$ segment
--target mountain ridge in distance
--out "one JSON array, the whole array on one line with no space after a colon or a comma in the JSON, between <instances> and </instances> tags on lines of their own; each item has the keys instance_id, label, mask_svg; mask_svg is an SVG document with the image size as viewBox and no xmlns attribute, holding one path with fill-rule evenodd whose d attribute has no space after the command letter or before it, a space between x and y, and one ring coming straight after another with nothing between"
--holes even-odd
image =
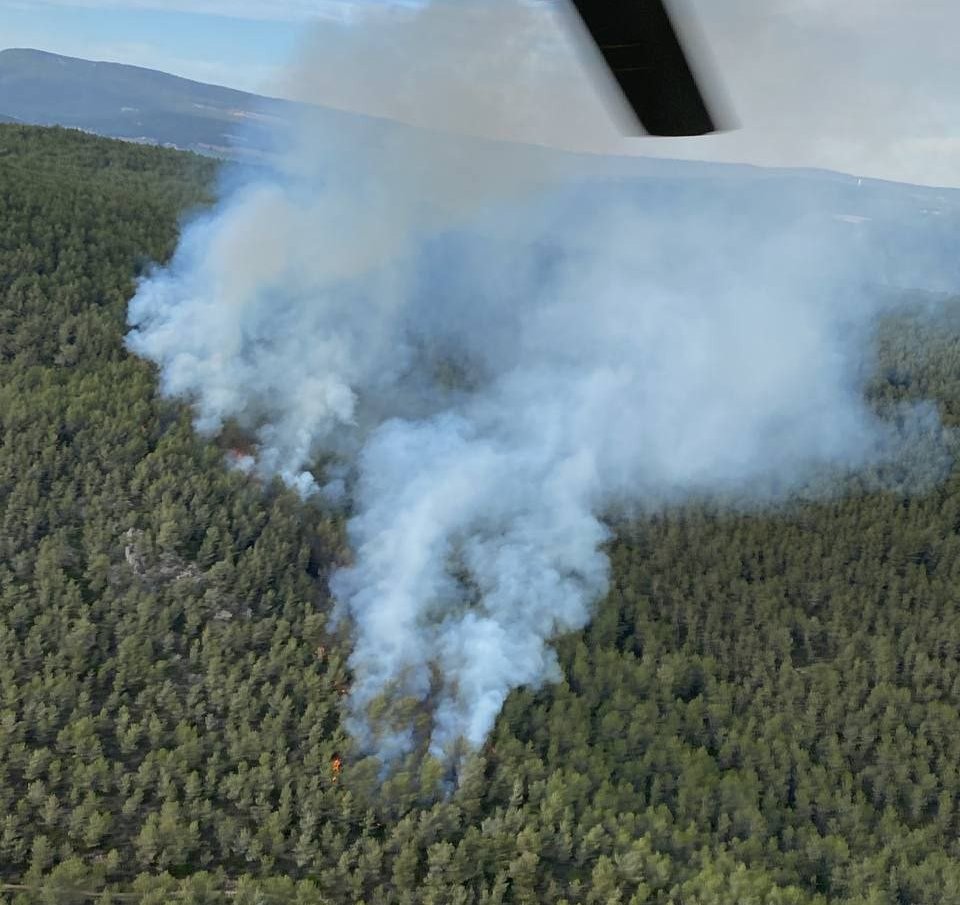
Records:
<instances>
[{"instance_id":1,"label":"mountain ridge in distance","mask_svg":"<svg viewBox=\"0 0 960 905\"><path fill-rule=\"evenodd\" d=\"M276 150L276 128L290 125L306 111L329 120L331 127L364 124L374 129L416 129L399 122L330 107L314 106L202 82L135 65L82 59L34 49L0 49L0 122L72 127L104 136L227 157L268 156ZM604 174L612 177L779 178L785 175L808 180L871 184L879 188L902 184L820 169L767 167L748 164L675 159L637 155L594 155L524 144L531 153L544 153L573 160L601 162ZM505 143L488 139L491 146Z\"/></svg>"},{"instance_id":2,"label":"mountain ridge in distance","mask_svg":"<svg viewBox=\"0 0 960 905\"><path fill-rule=\"evenodd\" d=\"M39 125L58 125L77 128L105 136L144 143L170 146L207 154L255 157L269 152L272 146L271 129L289 119L298 105L286 101L260 96L230 88L210 85L151 69L125 64L84 60L32 49L14 48L0 51L0 120Z\"/></svg>"}]
</instances>

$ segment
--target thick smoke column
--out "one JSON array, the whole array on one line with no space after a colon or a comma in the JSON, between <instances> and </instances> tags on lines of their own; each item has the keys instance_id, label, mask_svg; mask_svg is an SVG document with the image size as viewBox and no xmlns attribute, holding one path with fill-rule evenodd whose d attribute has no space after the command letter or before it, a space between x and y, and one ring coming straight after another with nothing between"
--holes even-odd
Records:
<instances>
[{"instance_id":1,"label":"thick smoke column","mask_svg":"<svg viewBox=\"0 0 960 905\"><path fill-rule=\"evenodd\" d=\"M862 336L875 310L858 290L860 258L806 210L766 198L762 204L696 180L665 193L664 183L606 179L605 162L320 113L305 120L281 166L232 193L214 214L188 228L173 264L144 283L131 306L131 349L161 365L164 392L193 400L199 430L214 433L231 417L257 434L257 469L281 476L305 494L348 501L354 563L332 579L339 610L354 625L352 728L362 746L389 760L417 743L381 701L413 697L432 708L431 750L441 754L460 739L481 744L511 689L559 677L550 639L585 625L608 580L603 512L626 504L647 507L705 494L767 500L797 487L819 467L860 465L882 455L887 433L861 401ZM427 9L336 28L337 58L376 68L378 58L348 53L382 43L404 47L408 95L436 37L434 11ZM512 85L538 77L540 62L520 50L495 84L448 79L445 96L456 122L475 109L479 118L510 107ZM431 66L423 65L431 106L446 125ZM326 79L320 36L316 72L302 66L303 86ZM339 464L312 472L321 453Z\"/></svg>"}]
</instances>

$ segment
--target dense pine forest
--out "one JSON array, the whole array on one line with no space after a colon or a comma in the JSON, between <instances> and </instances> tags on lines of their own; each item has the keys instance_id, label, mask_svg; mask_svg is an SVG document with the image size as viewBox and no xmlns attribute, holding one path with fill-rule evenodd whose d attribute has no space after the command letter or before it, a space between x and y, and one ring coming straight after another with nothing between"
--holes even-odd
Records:
<instances>
[{"instance_id":1,"label":"dense pine forest","mask_svg":"<svg viewBox=\"0 0 960 905\"><path fill-rule=\"evenodd\" d=\"M697 505L620 525L610 548L615 584L587 632L558 641L564 682L512 695L486 748L463 761L453 793L444 764L412 757L382 784L375 763L355 754L341 724L349 640L330 631L326 575L346 554L341 520L277 485L260 485L224 464L230 440L197 437L186 406L159 398L155 369L123 351L126 304L144 267L170 258L183 217L211 202L216 165L198 157L55 130L0 125L0 902L21 905L95 902L491 905L495 903L583 903L587 905L891 905L960 903L960 471L914 494L867 489L769 512L723 513ZM948 427L960 424L960 318L907 317L879 332L872 398L881 407L912 399L932 399Z\"/></svg>"}]
</instances>

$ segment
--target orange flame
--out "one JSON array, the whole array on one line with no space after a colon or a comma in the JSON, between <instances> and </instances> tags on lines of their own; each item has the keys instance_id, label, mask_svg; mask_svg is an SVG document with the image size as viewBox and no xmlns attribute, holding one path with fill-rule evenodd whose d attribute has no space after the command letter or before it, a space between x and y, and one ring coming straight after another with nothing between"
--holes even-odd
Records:
<instances>
[{"instance_id":1,"label":"orange flame","mask_svg":"<svg viewBox=\"0 0 960 905\"><path fill-rule=\"evenodd\" d=\"M334 755L331 761L331 768L333 776L333 781L336 782L342 770L343 765L342 758L338 755Z\"/></svg>"}]
</instances>

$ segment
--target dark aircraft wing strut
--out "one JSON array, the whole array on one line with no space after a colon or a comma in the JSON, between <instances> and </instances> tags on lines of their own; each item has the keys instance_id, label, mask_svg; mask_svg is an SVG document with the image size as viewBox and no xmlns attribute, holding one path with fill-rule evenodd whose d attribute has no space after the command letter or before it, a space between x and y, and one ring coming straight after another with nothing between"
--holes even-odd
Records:
<instances>
[{"instance_id":1,"label":"dark aircraft wing strut","mask_svg":"<svg viewBox=\"0 0 960 905\"><path fill-rule=\"evenodd\" d=\"M708 108L670 18L662 0L571 0L638 119L649 134L663 136L700 135L716 131L718 126Z\"/></svg>"}]
</instances>

